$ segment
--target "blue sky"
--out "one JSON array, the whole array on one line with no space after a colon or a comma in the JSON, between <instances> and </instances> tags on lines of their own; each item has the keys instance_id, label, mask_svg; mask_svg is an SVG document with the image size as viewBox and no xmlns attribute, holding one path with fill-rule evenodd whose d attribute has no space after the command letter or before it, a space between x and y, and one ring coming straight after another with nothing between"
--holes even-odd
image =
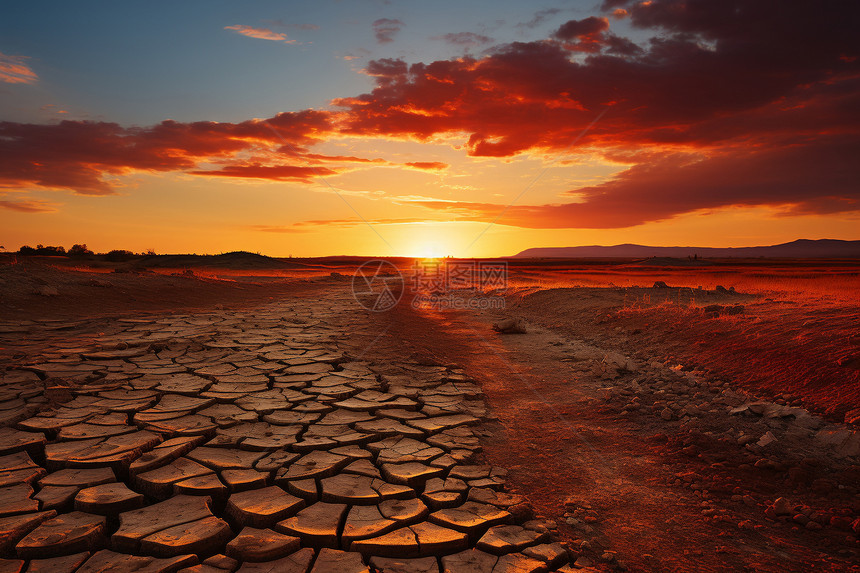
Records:
<instances>
[{"instance_id":1,"label":"blue sky","mask_svg":"<svg viewBox=\"0 0 860 573\"><path fill-rule=\"evenodd\" d=\"M0 91L0 120L41 121L54 118L57 107L67 111L66 118L85 118L144 125L170 118L180 121L240 121L254 117L269 117L279 112L326 107L332 98L368 92L374 82L359 71L370 59L401 58L409 62L430 61L456 57L467 51L477 55L494 44L543 38L565 20L587 16L595 5L591 2L533 5L519 1L479 2L393 2L324 0L317 2L214 2L210 1L152 2L6 2L0 22L0 53L26 56L28 64L39 75L40 83L25 89ZM285 34L294 44L249 38L224 28L238 24ZM493 38L493 42L473 49L455 45L438 38L456 32L469 32ZM379 44L374 35L373 22L383 18L404 22L390 43ZM536 13L549 9L558 11L531 27L523 25L535 19Z\"/></svg>"}]
</instances>

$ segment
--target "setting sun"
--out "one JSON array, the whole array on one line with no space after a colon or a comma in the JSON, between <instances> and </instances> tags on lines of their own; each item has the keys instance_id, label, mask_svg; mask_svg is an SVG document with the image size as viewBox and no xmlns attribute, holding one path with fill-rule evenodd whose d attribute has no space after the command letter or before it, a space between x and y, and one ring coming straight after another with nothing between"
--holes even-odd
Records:
<instances>
[{"instance_id":1,"label":"setting sun","mask_svg":"<svg viewBox=\"0 0 860 573\"><path fill-rule=\"evenodd\" d=\"M439 245L435 244L419 244L409 250L408 255L416 258L427 259L436 259L444 257L445 255Z\"/></svg>"}]
</instances>

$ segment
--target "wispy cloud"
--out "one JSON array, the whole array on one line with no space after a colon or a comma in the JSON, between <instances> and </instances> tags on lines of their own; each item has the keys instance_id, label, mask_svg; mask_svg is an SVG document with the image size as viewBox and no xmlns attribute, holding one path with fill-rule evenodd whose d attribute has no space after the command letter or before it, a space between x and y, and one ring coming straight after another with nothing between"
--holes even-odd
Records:
<instances>
[{"instance_id":1,"label":"wispy cloud","mask_svg":"<svg viewBox=\"0 0 860 573\"><path fill-rule=\"evenodd\" d=\"M295 227L296 226L266 225L252 225L248 228L255 231L271 233L281 233L285 234L290 233L301 233L310 231L310 229Z\"/></svg>"},{"instance_id":2,"label":"wispy cloud","mask_svg":"<svg viewBox=\"0 0 860 573\"><path fill-rule=\"evenodd\" d=\"M0 82L16 84L34 84L38 79L38 75L26 64L27 57L18 55L7 55L0 52Z\"/></svg>"},{"instance_id":3,"label":"wispy cloud","mask_svg":"<svg viewBox=\"0 0 860 573\"><path fill-rule=\"evenodd\" d=\"M344 60L349 61L355 60L369 56L372 53L368 50L363 48L359 48L353 51L345 53L337 54L337 56Z\"/></svg>"},{"instance_id":4,"label":"wispy cloud","mask_svg":"<svg viewBox=\"0 0 860 573\"><path fill-rule=\"evenodd\" d=\"M57 210L54 204L43 200L25 199L19 200L0 200L0 208L26 213L39 213L56 212Z\"/></svg>"},{"instance_id":5,"label":"wispy cloud","mask_svg":"<svg viewBox=\"0 0 860 573\"><path fill-rule=\"evenodd\" d=\"M389 43L393 41L395 36L405 25L401 20L397 19L382 18L375 21L372 23L374 34L379 44Z\"/></svg>"},{"instance_id":6,"label":"wispy cloud","mask_svg":"<svg viewBox=\"0 0 860 573\"><path fill-rule=\"evenodd\" d=\"M365 225L369 223L375 225L398 225L420 223L433 223L440 222L440 220L417 217L407 217L405 218L380 218L369 220L365 220L356 218L329 219L300 221L289 225L253 225L249 227L252 230L270 233L295 233L310 232L314 231L314 227L343 227L345 228Z\"/></svg>"},{"instance_id":7,"label":"wispy cloud","mask_svg":"<svg viewBox=\"0 0 860 573\"><path fill-rule=\"evenodd\" d=\"M252 38L265 40L282 42L290 44L294 44L299 43L295 40L288 39L287 34L275 32L267 28L256 28L244 25L234 25L230 26L227 26L223 29L234 31L239 34Z\"/></svg>"},{"instance_id":8,"label":"wispy cloud","mask_svg":"<svg viewBox=\"0 0 860 573\"><path fill-rule=\"evenodd\" d=\"M493 38L483 35L471 32L461 32L457 33L450 33L439 36L430 37L433 40L441 40L453 45L468 48L475 47L486 44L491 43Z\"/></svg>"},{"instance_id":9,"label":"wispy cloud","mask_svg":"<svg viewBox=\"0 0 860 573\"><path fill-rule=\"evenodd\" d=\"M69 114L68 110L61 109L55 104L47 104L40 106L40 110L50 113L54 113L62 115L65 114Z\"/></svg>"},{"instance_id":10,"label":"wispy cloud","mask_svg":"<svg viewBox=\"0 0 860 573\"><path fill-rule=\"evenodd\" d=\"M263 22L270 24L273 26L282 28L307 31L315 31L320 29L319 25L308 23L292 23L286 22L282 19L276 19L272 20L263 20Z\"/></svg>"},{"instance_id":11,"label":"wispy cloud","mask_svg":"<svg viewBox=\"0 0 860 573\"><path fill-rule=\"evenodd\" d=\"M522 29L526 28L531 29L536 27L556 15L562 12L563 10L559 8L550 8L542 10L536 12L531 20L527 22L518 24L516 26L517 28Z\"/></svg>"}]
</instances>

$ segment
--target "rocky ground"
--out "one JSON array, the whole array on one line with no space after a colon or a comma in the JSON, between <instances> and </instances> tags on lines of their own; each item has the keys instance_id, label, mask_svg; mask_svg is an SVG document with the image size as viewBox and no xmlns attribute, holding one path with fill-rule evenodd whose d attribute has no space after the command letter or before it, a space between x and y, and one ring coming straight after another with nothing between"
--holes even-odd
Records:
<instances>
[{"instance_id":1,"label":"rocky ground","mask_svg":"<svg viewBox=\"0 0 860 573\"><path fill-rule=\"evenodd\" d=\"M854 406L830 410L818 385L789 394L732 375L739 361L767 361L775 351L755 340L750 315L759 314L759 337L800 357L790 370L851 373L851 362L820 364L806 353L809 337L779 339L784 323L768 319L756 298L725 290L695 293L683 331L658 299L674 289L569 289L510 296L503 311L439 311L400 305L389 312L369 312L355 303L342 276L260 286L219 284L197 277L107 277L113 287L92 286L83 274L59 277L60 296L33 292L52 277L16 268L18 295L0 326L0 570L18 571L438 571L858 571L859 435L847 420ZM727 356L751 345L756 351L720 366L698 342L709 337L724 344ZM70 287L117 293L105 309L77 304ZM29 320L17 316L43 299L60 318ZM843 309L828 316L840 337L853 316ZM176 297L174 313L159 306L163 293ZM826 349L845 349L824 336L811 339ZM163 285L157 281L182 279L192 286ZM206 296L194 298L196 284Z\"/></svg>"},{"instance_id":2,"label":"rocky ground","mask_svg":"<svg viewBox=\"0 0 860 573\"><path fill-rule=\"evenodd\" d=\"M586 304L561 305L556 294L548 307L512 297L506 310L477 314L426 313L426 320L443 323L454 339L473 338L476 349L468 352L448 339L421 341L438 355L456 359L480 382L504 428L486 444L490 459L511 469L512 486L529 497L539 510L558 519L563 534L595 560L645 571L762 571L857 570L860 503L858 495L860 434L854 426L811 412L802 405L816 400L783 394L769 399L727 377L716 367L705 370L678 363L677 338L652 320L647 333L632 330L648 326L630 323L626 289L575 289L564 294ZM703 322L720 319L716 311L757 303L727 291L703 293L704 305L686 310ZM662 284L652 294L666 296ZM692 349L696 340L688 330ZM667 312L663 306L648 311Z\"/></svg>"}]
</instances>

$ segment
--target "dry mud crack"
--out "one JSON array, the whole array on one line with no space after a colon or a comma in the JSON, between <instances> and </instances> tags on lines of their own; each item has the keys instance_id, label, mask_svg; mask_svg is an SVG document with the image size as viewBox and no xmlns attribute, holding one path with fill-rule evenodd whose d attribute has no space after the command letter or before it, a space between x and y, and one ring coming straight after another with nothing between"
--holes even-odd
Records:
<instances>
[{"instance_id":1,"label":"dry mud crack","mask_svg":"<svg viewBox=\"0 0 860 573\"><path fill-rule=\"evenodd\" d=\"M117 319L0 323L0 571L65 572L144 571L357 573L362 572L543 572L569 568L570 557L552 521L536 519L526 499L505 492L506 469L486 464L477 430L490 418L481 388L454 364L432 364L405 356L379 360L372 347L379 334L341 291L313 300L287 300L252 310L133 317Z\"/></svg>"}]
</instances>

